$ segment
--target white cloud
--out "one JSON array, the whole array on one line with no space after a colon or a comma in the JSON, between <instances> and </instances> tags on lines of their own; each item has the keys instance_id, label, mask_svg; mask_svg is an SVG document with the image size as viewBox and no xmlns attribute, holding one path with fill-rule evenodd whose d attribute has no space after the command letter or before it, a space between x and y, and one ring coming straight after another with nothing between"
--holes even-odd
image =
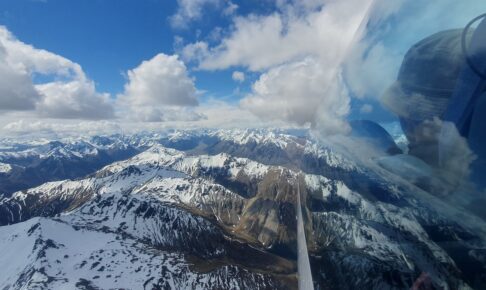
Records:
<instances>
[{"instance_id":1,"label":"white cloud","mask_svg":"<svg viewBox=\"0 0 486 290\"><path fill-rule=\"evenodd\" d=\"M63 57L42 49L38 49L15 38L5 26L0 26L0 103L4 112L8 112L12 110L32 110L32 113L45 117L60 118L101 119L113 117L113 109L108 95L97 93L93 82L86 77L81 66ZM32 77L37 74L54 78L54 81L37 84L33 84Z\"/></svg>"},{"instance_id":2,"label":"white cloud","mask_svg":"<svg viewBox=\"0 0 486 290\"><path fill-rule=\"evenodd\" d=\"M131 115L133 119L143 122L186 122L199 121L207 118L204 114L197 113L193 110L188 108L175 108L153 107L144 106L140 107L132 107L130 115Z\"/></svg>"},{"instance_id":3,"label":"white cloud","mask_svg":"<svg viewBox=\"0 0 486 290\"><path fill-rule=\"evenodd\" d=\"M195 109L197 113L202 114L207 117L192 124L194 127L213 128L248 128L271 127L288 127L289 124L281 121L263 121L248 110L240 106L231 104L218 100L212 99ZM224 114L220 113L224 111Z\"/></svg>"},{"instance_id":4,"label":"white cloud","mask_svg":"<svg viewBox=\"0 0 486 290\"><path fill-rule=\"evenodd\" d=\"M35 48L18 40L4 27L0 27L0 113L7 114L11 117L17 115L12 113L15 110L28 110L32 118L89 119L93 120L115 118L115 111L121 119L155 122L182 121L186 122L205 119L205 115L187 109L198 105L197 94L193 79L189 77L186 67L177 57L160 54L149 60L143 62L137 67L127 72L127 80L124 93L118 96L118 100L112 100L109 94L97 92L93 81L87 78L80 65L53 53L40 49ZM32 79L36 75L46 76L51 81L34 84ZM29 113L21 115L25 118Z\"/></svg>"},{"instance_id":5,"label":"white cloud","mask_svg":"<svg viewBox=\"0 0 486 290\"><path fill-rule=\"evenodd\" d=\"M234 14L238 8L238 5L235 4L228 0L177 0L178 7L176 13L169 18L171 25L175 28L187 28L190 22L200 20L202 17L204 8L213 7L222 9L222 14L226 16L230 16Z\"/></svg>"},{"instance_id":6,"label":"white cloud","mask_svg":"<svg viewBox=\"0 0 486 290\"><path fill-rule=\"evenodd\" d=\"M141 106L147 105L150 106L167 105L172 106L194 106L198 105L194 80L189 77L187 71L186 67L183 62L179 60L177 55L170 56L160 53L151 59L143 62L137 67L127 72L128 78L124 93L120 98L125 99L134 105Z\"/></svg>"},{"instance_id":7,"label":"white cloud","mask_svg":"<svg viewBox=\"0 0 486 290\"><path fill-rule=\"evenodd\" d=\"M200 63L201 68L210 70L217 69L223 69L233 66L244 66L254 71L261 71L277 65L311 56L318 58L323 61L329 61L334 64L341 54L346 51L370 5L371 1L320 1L321 5L316 9L302 13L298 6L289 4L284 11L262 16L252 15L245 17L235 17L234 22L234 31L216 47L212 47ZM329 2L325 6L321 6L325 2Z\"/></svg>"},{"instance_id":8,"label":"white cloud","mask_svg":"<svg viewBox=\"0 0 486 290\"><path fill-rule=\"evenodd\" d=\"M223 10L223 15L230 16L236 13L236 11L239 7L238 5L230 1L227 1L227 5L226 6Z\"/></svg>"},{"instance_id":9,"label":"white cloud","mask_svg":"<svg viewBox=\"0 0 486 290\"><path fill-rule=\"evenodd\" d=\"M50 138L71 137L101 134L126 133L133 133L146 130L151 131L160 131L165 129L212 128L259 128L267 126L270 127L288 127L288 124L276 122L263 122L248 111L236 105L229 104L218 100L209 100L208 102L191 110L180 108L181 109L174 108L162 111L165 116L155 115L155 119L150 120L121 118L116 120L88 121L81 121L69 119L64 120L54 119L39 119L23 115L19 113L14 116L0 116L0 133L4 136L24 136L28 138L44 136ZM141 116L145 118L148 116Z\"/></svg>"},{"instance_id":10,"label":"white cloud","mask_svg":"<svg viewBox=\"0 0 486 290\"><path fill-rule=\"evenodd\" d=\"M208 43L207 43L203 41L197 41L199 42L192 43L185 46L180 50L180 53L183 60L187 62L194 61L199 62L205 58L208 54Z\"/></svg>"},{"instance_id":11,"label":"white cloud","mask_svg":"<svg viewBox=\"0 0 486 290\"><path fill-rule=\"evenodd\" d=\"M328 85L323 94L318 107L314 122L312 123L314 131L319 135L323 137L339 134L346 134L350 132L350 127L346 120L350 110L350 100L349 93L343 81L342 73L339 70L327 83Z\"/></svg>"},{"instance_id":12,"label":"white cloud","mask_svg":"<svg viewBox=\"0 0 486 290\"><path fill-rule=\"evenodd\" d=\"M137 67L127 72L128 79L125 85L124 93L118 97L118 103L122 111L122 115L128 115L133 118L138 120L152 122L175 120L180 120L185 121L203 118L203 116L194 113L186 108L198 106L197 94L193 79L189 77L185 64L175 55L170 56L161 53L148 60L143 62Z\"/></svg>"},{"instance_id":13,"label":"white cloud","mask_svg":"<svg viewBox=\"0 0 486 290\"><path fill-rule=\"evenodd\" d=\"M224 31L222 27L218 26L216 27L214 27L210 32L207 37L207 40L210 41L215 42L219 42L221 39L223 35Z\"/></svg>"},{"instance_id":14,"label":"white cloud","mask_svg":"<svg viewBox=\"0 0 486 290\"><path fill-rule=\"evenodd\" d=\"M86 121L64 120L63 122L59 122L59 120L45 119L41 121L33 119L18 119L20 120L13 121L0 128L0 132L3 134L20 136L18 135L35 136L39 137L42 136L46 136L56 138L70 136L80 136L93 135L106 134L123 133L121 126L117 122L102 120L104 121Z\"/></svg>"},{"instance_id":15,"label":"white cloud","mask_svg":"<svg viewBox=\"0 0 486 290\"><path fill-rule=\"evenodd\" d=\"M217 5L219 2L219 0L177 0L178 6L176 13L170 17L170 22L173 27L182 28L186 27L190 21L197 20L201 18L204 6L209 5Z\"/></svg>"},{"instance_id":16,"label":"white cloud","mask_svg":"<svg viewBox=\"0 0 486 290\"><path fill-rule=\"evenodd\" d=\"M16 70L9 65L6 60L6 51L1 42L0 43L0 111L19 110L33 110L37 101L40 97L40 96L34 87L31 78L27 73Z\"/></svg>"},{"instance_id":17,"label":"white cloud","mask_svg":"<svg viewBox=\"0 0 486 290\"><path fill-rule=\"evenodd\" d=\"M340 67L348 49L362 29L361 25L366 17L372 1L323 1L310 0L305 2L299 1L279 1L279 10L269 15L252 15L235 18L232 30L218 45L211 47L205 42L190 44L185 48L193 54L186 53L187 57L199 62L199 68L207 70L225 69L237 66L245 67L249 70L263 72L258 81L254 83L252 92L241 101L241 106L263 119L274 121L278 120L301 125L310 124L324 133L335 133L346 132L349 128L344 120L349 111L349 97L340 76Z\"/></svg>"},{"instance_id":18,"label":"white cloud","mask_svg":"<svg viewBox=\"0 0 486 290\"><path fill-rule=\"evenodd\" d=\"M240 83L245 81L245 74L243 72L239 71L234 71L232 74L232 79L235 81L240 82Z\"/></svg>"},{"instance_id":19,"label":"white cloud","mask_svg":"<svg viewBox=\"0 0 486 290\"><path fill-rule=\"evenodd\" d=\"M109 119L114 117L114 110L109 95L97 93L93 82L85 80L75 80L68 82L52 82L35 86L38 91L44 96L37 106L38 113L42 116L53 118L76 119Z\"/></svg>"},{"instance_id":20,"label":"white cloud","mask_svg":"<svg viewBox=\"0 0 486 290\"><path fill-rule=\"evenodd\" d=\"M345 119L349 102L348 87L356 97L378 96L393 82L404 54L409 47L422 38L436 31L456 27L462 27L479 11L486 9L486 1L473 0L471 4L454 0L418 2L401 0L393 1L380 0L372 1L350 0L339 1L329 0L278 0L277 4L278 10L268 15L251 15L234 18L233 24L219 43L213 46L201 41L185 46L185 59L196 61L202 70L220 70L240 66L263 74L253 87L253 92L241 101L241 105L261 118L291 122L299 124L308 123L327 132L347 131ZM319 84L306 86L310 80L290 70L297 68L303 75L318 70L315 83ZM334 113L330 108L340 107L339 113ZM313 59L314 64L304 64L309 59ZM369 111L370 107L364 106L363 112Z\"/></svg>"},{"instance_id":21,"label":"white cloud","mask_svg":"<svg viewBox=\"0 0 486 290\"><path fill-rule=\"evenodd\" d=\"M79 65L63 57L42 49L38 49L15 38L5 26L0 26L0 41L5 48L7 53L5 58L8 64L14 69L19 72L30 74L37 73L47 75L55 75L63 77L69 77L86 78L84 73Z\"/></svg>"},{"instance_id":22,"label":"white cloud","mask_svg":"<svg viewBox=\"0 0 486 290\"><path fill-rule=\"evenodd\" d=\"M403 56L396 51L388 50L381 41L371 46L367 48L364 43L360 43L353 47L352 51L345 63L345 74L346 80L349 86L358 98L363 98L367 96L376 98L382 95L384 89L396 80L397 71Z\"/></svg>"},{"instance_id":23,"label":"white cloud","mask_svg":"<svg viewBox=\"0 0 486 290\"><path fill-rule=\"evenodd\" d=\"M329 91L329 83L333 82L339 84L330 72L329 72L314 59L308 58L302 61L287 64L270 69L267 73L263 74L253 86L252 93L241 101L241 107L247 109L263 119L270 120L278 120L289 121L301 125L310 124L315 126L318 114L326 115L326 122L323 126L323 130L329 132L341 132L347 128L341 120L349 111L349 98L345 95L341 94L338 90Z\"/></svg>"}]
</instances>

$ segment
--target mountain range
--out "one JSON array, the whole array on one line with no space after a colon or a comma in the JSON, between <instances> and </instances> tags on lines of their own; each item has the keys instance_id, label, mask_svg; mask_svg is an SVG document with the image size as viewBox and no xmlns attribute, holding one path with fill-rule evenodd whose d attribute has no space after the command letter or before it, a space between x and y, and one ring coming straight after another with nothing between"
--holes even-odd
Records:
<instances>
[{"instance_id":1,"label":"mountain range","mask_svg":"<svg viewBox=\"0 0 486 290\"><path fill-rule=\"evenodd\" d=\"M428 192L416 184L394 175L378 165L374 158L359 158L358 153L322 142L305 130L195 130L31 141L0 139L0 233L0 289L298 289L296 206L300 197L307 246L315 289L409 289L418 281L425 280L430 289L484 289L486 285L486 269L485 220L466 207L449 205L439 194ZM375 155L391 156L400 152L384 148Z\"/></svg>"}]
</instances>

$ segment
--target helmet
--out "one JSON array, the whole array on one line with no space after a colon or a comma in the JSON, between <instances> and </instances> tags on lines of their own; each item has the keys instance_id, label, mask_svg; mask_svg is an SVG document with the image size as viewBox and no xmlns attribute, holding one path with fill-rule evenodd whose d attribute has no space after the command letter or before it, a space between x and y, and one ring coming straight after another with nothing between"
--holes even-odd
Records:
<instances>
[{"instance_id":1,"label":"helmet","mask_svg":"<svg viewBox=\"0 0 486 290\"><path fill-rule=\"evenodd\" d=\"M455 89L456 83L462 68L465 63L462 51L461 43L462 29L454 29L440 32L427 37L411 47L406 54L401 65L396 82L382 95L382 103L399 117L402 128L409 142L409 154L414 155L419 158L434 166L438 164L438 141L440 130L440 120L447 108L449 100ZM472 31L466 37L471 38Z\"/></svg>"}]
</instances>

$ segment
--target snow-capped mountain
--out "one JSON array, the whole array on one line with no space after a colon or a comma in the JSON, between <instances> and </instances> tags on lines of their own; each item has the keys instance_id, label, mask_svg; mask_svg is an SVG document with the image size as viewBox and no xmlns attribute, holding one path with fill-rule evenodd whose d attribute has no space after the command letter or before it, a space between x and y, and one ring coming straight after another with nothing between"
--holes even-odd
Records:
<instances>
[{"instance_id":1,"label":"snow-capped mountain","mask_svg":"<svg viewBox=\"0 0 486 290\"><path fill-rule=\"evenodd\" d=\"M43 139L26 142L21 142L9 139L0 140L0 160L3 169L13 165L17 170L3 170L0 174L0 195L8 196L16 191L30 188L49 181L80 178L92 173L110 163L128 158L157 144L183 151L187 151L196 154L211 154L226 153L239 157L246 157L267 164L273 165L314 166L323 171L330 167L329 174L343 168L352 169L353 164L338 154L327 148L318 148L315 143L310 142L304 138L272 131L264 130L196 130L192 131L175 131L129 135L97 136L85 138L69 138L61 140L47 140ZM302 164L307 160L301 160L300 156L304 151L310 165Z\"/></svg>"},{"instance_id":2,"label":"snow-capped mountain","mask_svg":"<svg viewBox=\"0 0 486 290\"><path fill-rule=\"evenodd\" d=\"M462 212L462 225L448 212L440 210L443 205L438 198L403 180L397 180L351 156L318 144L310 136L264 131L188 131L99 138L97 150L114 142L141 152L125 160L116 161L77 179L50 182L14 193L0 201L0 262L9 266L0 275L0 287L19 289L59 289L63 288L100 289L123 288L138 289L295 289L297 285L296 262L296 207L299 189L302 200L305 228L315 289L409 289L425 272L433 288L452 289L481 289L486 281L486 248L479 218ZM59 145L71 152L82 152L88 156L94 149L77 148L72 141ZM14 252L20 252L14 263L8 264Z\"/></svg>"},{"instance_id":3,"label":"snow-capped mountain","mask_svg":"<svg viewBox=\"0 0 486 290\"><path fill-rule=\"evenodd\" d=\"M111 137L94 137L87 140L73 140L53 141L39 140L41 141L26 143L20 143L7 140L0 141L0 163L3 164L0 168L5 168L10 165L10 171L0 169L0 195L9 195L15 191L22 190L50 181L79 178L91 173L112 162L128 158L138 153L139 150L117 138L117 136Z\"/></svg>"}]
</instances>

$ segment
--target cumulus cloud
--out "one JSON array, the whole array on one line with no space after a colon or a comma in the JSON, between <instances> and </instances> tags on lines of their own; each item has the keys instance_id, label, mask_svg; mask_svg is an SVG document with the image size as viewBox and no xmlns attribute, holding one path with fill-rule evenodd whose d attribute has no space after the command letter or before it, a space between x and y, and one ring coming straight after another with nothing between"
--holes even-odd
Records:
<instances>
[{"instance_id":1,"label":"cumulus cloud","mask_svg":"<svg viewBox=\"0 0 486 290\"><path fill-rule=\"evenodd\" d=\"M194 106L198 104L194 82L188 75L185 64L179 60L177 55L170 56L162 53L155 55L152 59L143 62L137 67L128 71L128 81L125 87L125 91L122 98L127 100L134 105L147 105L151 106L158 105L183 106Z\"/></svg>"},{"instance_id":2,"label":"cumulus cloud","mask_svg":"<svg viewBox=\"0 0 486 290\"><path fill-rule=\"evenodd\" d=\"M239 71L234 71L232 74L232 79L235 81L240 82L240 83L245 81L245 74L243 72Z\"/></svg>"},{"instance_id":3,"label":"cumulus cloud","mask_svg":"<svg viewBox=\"0 0 486 290\"><path fill-rule=\"evenodd\" d=\"M155 56L151 59L143 62L137 67L127 72L128 79L123 94L119 96L118 104L133 117L139 120L154 122L173 120L194 120L203 117L193 113L186 107L193 107L198 105L197 94L193 78L189 77L185 64L180 60L177 55L168 55L161 53Z\"/></svg>"},{"instance_id":4,"label":"cumulus cloud","mask_svg":"<svg viewBox=\"0 0 486 290\"><path fill-rule=\"evenodd\" d=\"M75 80L68 82L52 82L35 86L38 91L44 96L37 106L37 110L41 116L53 118L76 119L108 119L114 117L114 111L112 103L108 94L103 94L97 93L93 82L86 80Z\"/></svg>"},{"instance_id":5,"label":"cumulus cloud","mask_svg":"<svg viewBox=\"0 0 486 290\"><path fill-rule=\"evenodd\" d=\"M40 95L36 90L29 75L27 73L16 70L9 65L6 60L6 51L0 41L0 111L19 110L33 110L37 101L40 99Z\"/></svg>"},{"instance_id":6,"label":"cumulus cloud","mask_svg":"<svg viewBox=\"0 0 486 290\"><path fill-rule=\"evenodd\" d=\"M349 93L346 86L345 86L341 71L340 71L329 81L329 85L325 91L324 96L320 101L315 118L313 123L311 123L316 134L320 135L322 137L326 137L332 135L346 134L350 132L351 129L346 120L350 110L350 100Z\"/></svg>"},{"instance_id":7,"label":"cumulus cloud","mask_svg":"<svg viewBox=\"0 0 486 290\"><path fill-rule=\"evenodd\" d=\"M313 10L306 9L303 13L299 8L300 1L286 5L281 11L268 15L251 15L244 17L235 17L232 33L218 45L209 49L200 63L201 69L223 69L233 66L242 65L254 71L261 71L280 64L301 59L308 56L314 56L325 61L331 61L331 65L335 63L334 59L347 49L350 41L354 36L357 30L370 6L371 1L313 1L316 3L306 5Z\"/></svg>"},{"instance_id":8,"label":"cumulus cloud","mask_svg":"<svg viewBox=\"0 0 486 290\"><path fill-rule=\"evenodd\" d=\"M132 119L149 122L182 121L192 121L204 119L205 115L193 112L190 108L198 105L197 94L193 79L189 77L186 67L178 57L159 54L149 60L143 62L137 67L127 72L127 82L124 88L124 93L119 95L116 101L111 98L109 94L98 92L93 81L86 76L80 65L53 53L33 47L18 40L4 27L0 27L0 112L9 113L14 110L30 110L32 117L71 119L83 119L94 120L115 118L117 112L122 119ZM50 81L35 84L32 79L37 75L46 76Z\"/></svg>"},{"instance_id":9,"label":"cumulus cloud","mask_svg":"<svg viewBox=\"0 0 486 290\"><path fill-rule=\"evenodd\" d=\"M5 26L0 26L0 40L6 51L5 60L12 68L19 72L30 74L35 73L49 75L51 74L64 77L72 77L85 78L85 75L81 67L77 64L61 56L45 50L36 48L17 39L15 37Z\"/></svg>"},{"instance_id":10,"label":"cumulus cloud","mask_svg":"<svg viewBox=\"0 0 486 290\"><path fill-rule=\"evenodd\" d=\"M349 98L338 90L330 90L329 84L333 82L340 85L340 82L334 78L332 73L329 72L314 59L308 58L302 61L296 62L276 67L263 74L255 83L252 88L252 93L241 101L241 106L247 109L263 119L291 121L299 125L304 125L309 124L315 126L318 113L327 116L327 121L323 125L328 132L332 131L336 132L346 128L341 119L349 112Z\"/></svg>"},{"instance_id":11,"label":"cumulus cloud","mask_svg":"<svg viewBox=\"0 0 486 290\"><path fill-rule=\"evenodd\" d=\"M113 108L108 95L97 93L93 82L87 78L80 65L60 56L45 50L39 49L24 43L14 37L5 26L0 26L0 103L3 111L20 110L32 110L34 114L44 117L61 118L100 119L113 118ZM34 75L42 75L55 78L54 81L38 84L34 84L32 79Z\"/></svg>"},{"instance_id":12,"label":"cumulus cloud","mask_svg":"<svg viewBox=\"0 0 486 290\"><path fill-rule=\"evenodd\" d=\"M199 64L200 69L208 70L225 69L237 66L242 66L252 71L261 72L261 77L252 85L252 92L241 101L241 107L266 120L278 120L300 125L309 124L325 133L334 133L345 132L349 129L344 119L349 111L349 98L340 75L340 67L348 49L359 33L372 1L327 1L310 0L306 1L278 1L279 10L269 15L252 15L235 18L231 31L216 46L210 47L205 41L187 45L186 50L192 52L185 54L189 59L191 55Z\"/></svg>"}]
</instances>

